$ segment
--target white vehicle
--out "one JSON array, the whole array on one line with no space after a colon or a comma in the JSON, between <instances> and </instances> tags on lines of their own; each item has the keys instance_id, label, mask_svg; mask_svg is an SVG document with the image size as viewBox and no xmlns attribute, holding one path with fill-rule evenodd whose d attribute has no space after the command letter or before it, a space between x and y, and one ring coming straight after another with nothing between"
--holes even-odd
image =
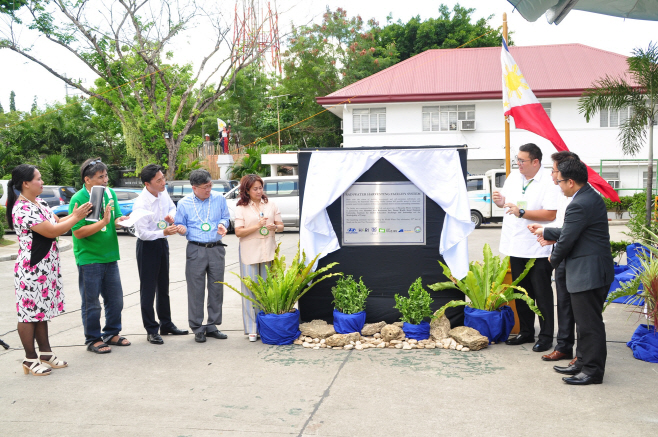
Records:
<instances>
[{"instance_id":1,"label":"white vehicle","mask_svg":"<svg viewBox=\"0 0 658 437\"><path fill-rule=\"evenodd\" d=\"M267 177L263 178L264 184L264 193L275 202L278 207L285 227L299 227L299 197L298 176L279 176L277 177ZM236 205L239 198L239 186L229 191L225 196L230 213L230 230L234 230L235 211Z\"/></svg>"},{"instance_id":2,"label":"white vehicle","mask_svg":"<svg viewBox=\"0 0 658 437\"><path fill-rule=\"evenodd\" d=\"M6 206L7 202L8 192L7 194L9 180L0 180L0 205L5 206Z\"/></svg>"},{"instance_id":3,"label":"white vehicle","mask_svg":"<svg viewBox=\"0 0 658 437\"><path fill-rule=\"evenodd\" d=\"M477 229L484 223L502 222L504 214L504 208L500 208L493 203L492 198L493 191L500 191L504 184L506 177L506 173L504 169L493 169L488 171L483 175L471 175L467 177L467 188L471 213L471 219Z\"/></svg>"}]
</instances>

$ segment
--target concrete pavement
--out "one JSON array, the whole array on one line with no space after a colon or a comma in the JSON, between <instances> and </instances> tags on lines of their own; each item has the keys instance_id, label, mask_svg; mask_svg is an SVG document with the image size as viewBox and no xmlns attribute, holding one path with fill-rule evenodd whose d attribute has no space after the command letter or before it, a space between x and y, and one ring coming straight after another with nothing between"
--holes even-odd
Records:
<instances>
[{"instance_id":1,"label":"concrete pavement","mask_svg":"<svg viewBox=\"0 0 658 437\"><path fill-rule=\"evenodd\" d=\"M239 295L227 289L224 293L224 320L220 328L229 335L228 341L209 338L205 344L194 343L193 336L166 337L164 346L148 344L141 322L134 238L120 233L120 270L125 297L122 333L134 343L129 347L115 347L110 355L94 355L84 350L76 269L72 251L62 253L62 270L68 311L48 324L54 351L71 365L44 378L23 375L20 363L23 356L16 330L13 283L13 262L0 262L0 337L15 349L0 350L0 435L19 436L33 433L68 436L86 436L97 432L109 436L226 436L260 435L323 436L482 435L487 436L576 434L585 435L651 435L658 425L658 410L651 405L652 395L658 388L658 365L635 360L626 345L639 320L617 305L604 312L608 336L608 364L604 385L570 387L528 346L493 345L483 351L464 353L445 350L379 350L355 351L311 350L290 346L272 346L251 342L243 335ZM181 237L171 237L171 294L173 322L187 329L187 302L184 276L185 240ZM497 253L500 226L483 226L468 239L472 259L481 259L481 246L487 241ZM226 261L227 271L238 271L237 238L229 235ZM279 234L283 252L290 260L296 251L298 233ZM615 240L622 239L622 227L610 227ZM226 279L237 287L239 280L228 272Z\"/></svg>"}]
</instances>

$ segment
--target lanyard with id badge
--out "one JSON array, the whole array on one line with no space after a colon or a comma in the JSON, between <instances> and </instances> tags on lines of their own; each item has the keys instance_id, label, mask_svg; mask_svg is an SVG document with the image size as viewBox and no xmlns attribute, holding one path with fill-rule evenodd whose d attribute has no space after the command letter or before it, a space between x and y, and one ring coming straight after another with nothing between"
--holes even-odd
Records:
<instances>
[{"instance_id":1,"label":"lanyard with id badge","mask_svg":"<svg viewBox=\"0 0 658 437\"><path fill-rule=\"evenodd\" d=\"M521 210L526 210L528 205L528 201L524 200L520 200L516 203L520 211ZM534 180L534 178L533 178L525 185L524 186L522 182L522 195L524 199L525 199L525 194L528 188Z\"/></svg>"}]
</instances>

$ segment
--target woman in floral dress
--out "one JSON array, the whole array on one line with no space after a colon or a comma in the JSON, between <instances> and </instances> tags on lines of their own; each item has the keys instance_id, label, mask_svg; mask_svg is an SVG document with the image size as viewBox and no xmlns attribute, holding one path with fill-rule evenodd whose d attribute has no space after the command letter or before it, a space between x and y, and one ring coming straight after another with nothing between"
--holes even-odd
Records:
<instances>
[{"instance_id":1,"label":"woman in floral dress","mask_svg":"<svg viewBox=\"0 0 658 437\"><path fill-rule=\"evenodd\" d=\"M40 173L34 166L23 164L16 167L8 184L7 219L10 228L15 230L19 243L18 255L14 269L15 277L16 307L18 318L18 332L26 354L22 364L25 374L29 373L40 376L50 374L52 368L61 368L69 365L64 361L58 359L52 351L49 343L47 322L64 311L64 296L62 292L59 251L56 238L65 233L90 212L91 208L90 202L75 208L72 214L64 218L60 219L52 213L46 202L37 197L43 190L43 183ZM41 354L37 355L34 344L35 339ZM14 190L18 190L21 194L17 196Z\"/></svg>"}]
</instances>

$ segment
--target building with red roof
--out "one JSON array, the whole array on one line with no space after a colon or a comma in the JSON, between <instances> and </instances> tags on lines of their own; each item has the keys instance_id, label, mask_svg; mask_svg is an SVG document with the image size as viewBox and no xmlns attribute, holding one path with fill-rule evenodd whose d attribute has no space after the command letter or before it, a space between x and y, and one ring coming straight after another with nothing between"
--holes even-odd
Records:
<instances>
[{"instance_id":1,"label":"building with red roof","mask_svg":"<svg viewBox=\"0 0 658 437\"><path fill-rule=\"evenodd\" d=\"M504 125L502 95L502 76L499 47L484 48L446 49L429 50L328 95L315 100L343 120L343 147L449 145L465 144L469 146L468 161L469 172L475 174L504 165ZM628 111L606 111L588 122L578 110L578 97L597 80L607 75L616 77L627 74L626 56L579 44L562 44L541 46L509 47L510 51L531 88L544 107L569 148L597 171L603 162L603 176L618 187L637 188L643 186L642 176L646 174L646 159L642 164L643 151L636 161L600 161L604 159L622 160L634 157L624 156L618 138L619 122L628 116ZM543 149L545 165L550 165L550 156L555 150L550 142L530 132L515 129L512 121L511 140L513 157L519 145L533 141Z\"/></svg>"}]
</instances>

